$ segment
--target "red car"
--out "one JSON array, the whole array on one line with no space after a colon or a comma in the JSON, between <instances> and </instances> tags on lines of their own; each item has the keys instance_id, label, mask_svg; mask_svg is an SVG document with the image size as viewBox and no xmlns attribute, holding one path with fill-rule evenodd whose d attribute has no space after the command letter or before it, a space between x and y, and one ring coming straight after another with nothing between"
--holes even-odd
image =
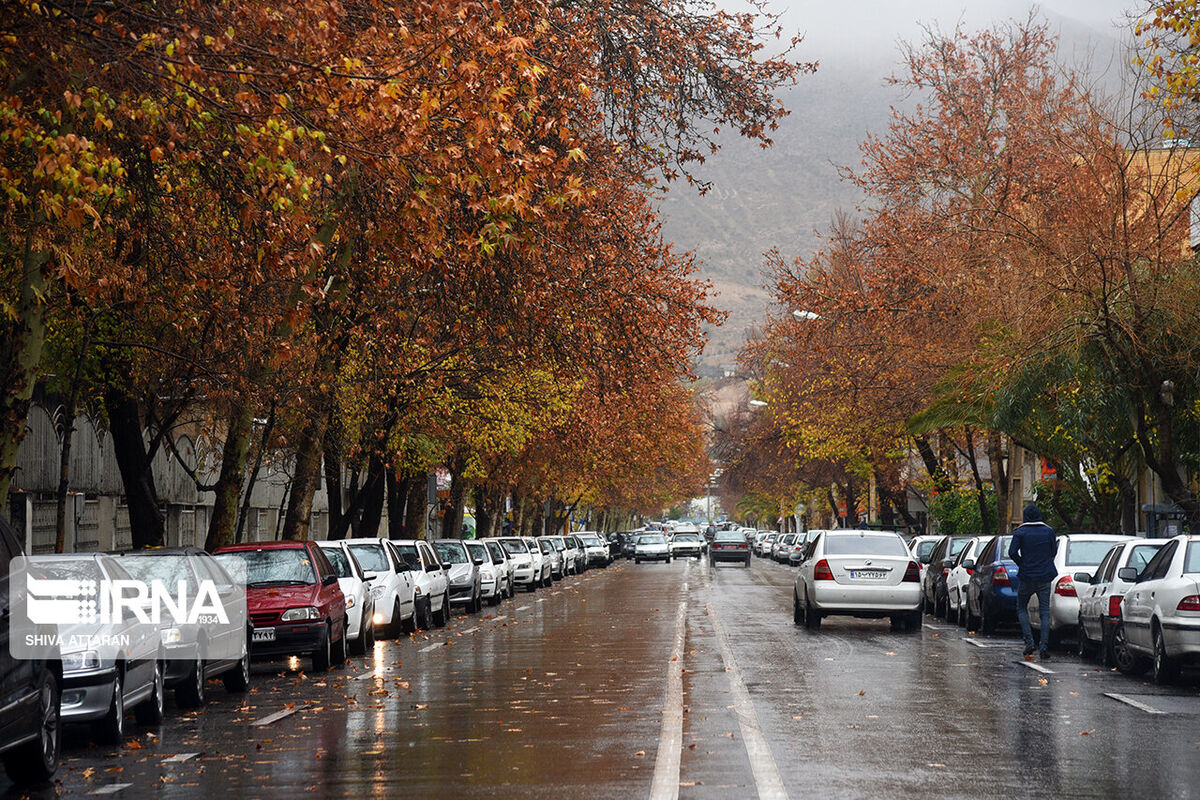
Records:
<instances>
[{"instance_id":1,"label":"red car","mask_svg":"<svg viewBox=\"0 0 1200 800\"><path fill-rule=\"evenodd\" d=\"M226 546L217 550L214 555L232 576L245 578L248 612L253 628L251 635L251 656L256 657L310 654L314 671L323 671L346 659L346 618L345 598L340 588L336 571L318 545L311 542L280 541Z\"/></svg>"}]
</instances>

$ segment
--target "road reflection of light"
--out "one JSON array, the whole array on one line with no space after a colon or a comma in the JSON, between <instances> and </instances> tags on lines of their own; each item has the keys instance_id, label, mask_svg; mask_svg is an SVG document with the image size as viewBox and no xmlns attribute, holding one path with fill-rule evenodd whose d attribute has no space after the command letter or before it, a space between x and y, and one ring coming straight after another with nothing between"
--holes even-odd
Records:
<instances>
[{"instance_id":1,"label":"road reflection of light","mask_svg":"<svg viewBox=\"0 0 1200 800\"><path fill-rule=\"evenodd\" d=\"M385 653L385 644L381 641L374 642L373 659L374 663L373 667L376 677L382 677L384 669Z\"/></svg>"},{"instance_id":2,"label":"road reflection of light","mask_svg":"<svg viewBox=\"0 0 1200 800\"><path fill-rule=\"evenodd\" d=\"M300 670L300 657L292 655L288 657L287 665L289 670L296 671Z\"/></svg>"}]
</instances>

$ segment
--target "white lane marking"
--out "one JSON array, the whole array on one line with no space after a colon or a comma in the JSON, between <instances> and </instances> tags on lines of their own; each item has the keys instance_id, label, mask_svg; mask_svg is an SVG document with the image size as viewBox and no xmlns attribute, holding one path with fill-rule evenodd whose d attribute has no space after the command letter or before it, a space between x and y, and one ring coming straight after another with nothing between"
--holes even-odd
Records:
<instances>
[{"instance_id":1,"label":"white lane marking","mask_svg":"<svg viewBox=\"0 0 1200 800\"><path fill-rule=\"evenodd\" d=\"M418 652L422 653L429 652L441 647L445 644L441 642L437 642L420 649Z\"/></svg>"},{"instance_id":2,"label":"white lane marking","mask_svg":"<svg viewBox=\"0 0 1200 800\"><path fill-rule=\"evenodd\" d=\"M199 755L199 753L192 752L194 753L182 753L163 759L161 763L165 764L178 763L183 763Z\"/></svg>"},{"instance_id":3,"label":"white lane marking","mask_svg":"<svg viewBox=\"0 0 1200 800\"><path fill-rule=\"evenodd\" d=\"M114 794L127 788L133 785L131 783L117 783L104 786L90 792L91 795L105 795Z\"/></svg>"},{"instance_id":4,"label":"white lane marking","mask_svg":"<svg viewBox=\"0 0 1200 800\"><path fill-rule=\"evenodd\" d=\"M467 634L475 632L479 630L478 626L472 627L461 631L461 634Z\"/></svg>"},{"instance_id":5,"label":"white lane marking","mask_svg":"<svg viewBox=\"0 0 1200 800\"><path fill-rule=\"evenodd\" d=\"M930 630L938 631L955 630L951 627L939 626L928 623L923 623L923 627Z\"/></svg>"},{"instance_id":6,"label":"white lane marking","mask_svg":"<svg viewBox=\"0 0 1200 800\"><path fill-rule=\"evenodd\" d=\"M531 606L527 604L514 609L519 612L521 611L525 611L531 608Z\"/></svg>"},{"instance_id":7,"label":"white lane marking","mask_svg":"<svg viewBox=\"0 0 1200 800\"><path fill-rule=\"evenodd\" d=\"M1105 696L1143 711L1149 714L1159 715L1166 714L1167 712L1119 693L1105 693Z\"/></svg>"},{"instance_id":8,"label":"white lane marking","mask_svg":"<svg viewBox=\"0 0 1200 800\"><path fill-rule=\"evenodd\" d=\"M355 680L365 680L370 679L376 676L376 672L374 670L358 675L353 678Z\"/></svg>"},{"instance_id":9,"label":"white lane marking","mask_svg":"<svg viewBox=\"0 0 1200 800\"><path fill-rule=\"evenodd\" d=\"M679 602L676 619L674 643L668 665L666 690L662 710L663 716L650 796L651 800L677 800L679 794L682 742L683 714L682 662L686 630L687 597L685 580L683 599Z\"/></svg>"},{"instance_id":10,"label":"white lane marking","mask_svg":"<svg viewBox=\"0 0 1200 800\"><path fill-rule=\"evenodd\" d=\"M264 726L272 724L289 716L296 712L295 708L286 709L276 712L258 720L254 721L251 725L257 727Z\"/></svg>"},{"instance_id":11,"label":"white lane marking","mask_svg":"<svg viewBox=\"0 0 1200 800\"><path fill-rule=\"evenodd\" d=\"M507 618L507 615L501 615L499 616L493 617L492 621L499 621L503 620Z\"/></svg>"},{"instance_id":12,"label":"white lane marking","mask_svg":"<svg viewBox=\"0 0 1200 800\"><path fill-rule=\"evenodd\" d=\"M980 648L985 648L1004 647L1008 645L1002 642L984 642L977 639L965 637L961 637L963 641L967 642L967 643Z\"/></svg>"},{"instance_id":13,"label":"white lane marking","mask_svg":"<svg viewBox=\"0 0 1200 800\"><path fill-rule=\"evenodd\" d=\"M545 601L545 598L543 597L539 597L536 601L537 603L541 603Z\"/></svg>"},{"instance_id":14,"label":"white lane marking","mask_svg":"<svg viewBox=\"0 0 1200 800\"><path fill-rule=\"evenodd\" d=\"M1044 674L1054 674L1054 671L1034 662L1026 661L1024 660L1016 662L1028 668Z\"/></svg>"},{"instance_id":15,"label":"white lane marking","mask_svg":"<svg viewBox=\"0 0 1200 800\"><path fill-rule=\"evenodd\" d=\"M788 794L754 709L752 700L741 676L726 634L711 604L707 604L706 610L712 621L717 641L730 683L730 692L732 703L736 708L739 725L751 766L760 800L787 800Z\"/></svg>"}]
</instances>

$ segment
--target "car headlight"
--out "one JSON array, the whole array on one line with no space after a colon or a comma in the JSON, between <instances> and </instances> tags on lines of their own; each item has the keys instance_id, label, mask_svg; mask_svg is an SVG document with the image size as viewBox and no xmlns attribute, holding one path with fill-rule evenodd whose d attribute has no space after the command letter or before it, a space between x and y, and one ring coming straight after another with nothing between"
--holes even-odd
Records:
<instances>
[{"instance_id":1,"label":"car headlight","mask_svg":"<svg viewBox=\"0 0 1200 800\"><path fill-rule=\"evenodd\" d=\"M356 603L355 602L355 598L352 596L346 596L345 600L345 604L347 609L355 607Z\"/></svg>"},{"instance_id":2,"label":"car headlight","mask_svg":"<svg viewBox=\"0 0 1200 800\"><path fill-rule=\"evenodd\" d=\"M494 572L490 569L481 570L481 577L485 580L489 581L494 580L495 576Z\"/></svg>"},{"instance_id":3,"label":"car headlight","mask_svg":"<svg viewBox=\"0 0 1200 800\"><path fill-rule=\"evenodd\" d=\"M177 627L165 628L160 631L161 642L165 645L177 644L183 641L183 635L181 629Z\"/></svg>"},{"instance_id":4,"label":"car headlight","mask_svg":"<svg viewBox=\"0 0 1200 800\"><path fill-rule=\"evenodd\" d=\"M100 657L98 651L91 650L69 653L62 654L62 666L64 671L71 671L87 669L97 669L100 665Z\"/></svg>"},{"instance_id":5,"label":"car headlight","mask_svg":"<svg viewBox=\"0 0 1200 800\"><path fill-rule=\"evenodd\" d=\"M371 586L371 593L372 597L377 598L381 597L385 591L385 587L382 585Z\"/></svg>"},{"instance_id":6,"label":"car headlight","mask_svg":"<svg viewBox=\"0 0 1200 800\"><path fill-rule=\"evenodd\" d=\"M296 621L315 620L320 618L320 612L314 607L308 606L288 609L280 617L281 621L286 622Z\"/></svg>"}]
</instances>

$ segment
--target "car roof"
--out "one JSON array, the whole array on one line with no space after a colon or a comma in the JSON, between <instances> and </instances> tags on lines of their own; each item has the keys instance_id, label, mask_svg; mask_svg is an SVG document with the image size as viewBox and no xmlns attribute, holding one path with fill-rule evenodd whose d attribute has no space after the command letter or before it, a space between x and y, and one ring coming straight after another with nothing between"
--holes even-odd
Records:
<instances>
[{"instance_id":1,"label":"car roof","mask_svg":"<svg viewBox=\"0 0 1200 800\"><path fill-rule=\"evenodd\" d=\"M240 552L262 550L307 549L309 544L315 544L315 542L305 541L272 541L268 542L246 543L227 545L223 546L216 551L218 553L233 552Z\"/></svg>"}]
</instances>

